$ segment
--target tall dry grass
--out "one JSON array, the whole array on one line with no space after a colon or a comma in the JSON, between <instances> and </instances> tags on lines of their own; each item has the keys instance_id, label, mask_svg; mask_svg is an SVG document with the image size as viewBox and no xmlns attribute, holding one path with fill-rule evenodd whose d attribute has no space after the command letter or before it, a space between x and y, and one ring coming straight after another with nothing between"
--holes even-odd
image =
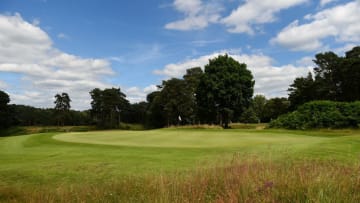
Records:
<instances>
[{"instance_id":1,"label":"tall dry grass","mask_svg":"<svg viewBox=\"0 0 360 203\"><path fill-rule=\"evenodd\" d=\"M92 183L88 182L81 185L59 185L55 187L39 186L22 186L12 187L0 186L0 201L5 202L220 202L347 202L360 202L360 164L345 165L337 161L321 161L309 160L281 162L265 161L254 158L246 160L236 157L228 164L209 169L199 168L195 171L170 175L165 175L142 177L115 178L111 181Z\"/></svg>"}]
</instances>

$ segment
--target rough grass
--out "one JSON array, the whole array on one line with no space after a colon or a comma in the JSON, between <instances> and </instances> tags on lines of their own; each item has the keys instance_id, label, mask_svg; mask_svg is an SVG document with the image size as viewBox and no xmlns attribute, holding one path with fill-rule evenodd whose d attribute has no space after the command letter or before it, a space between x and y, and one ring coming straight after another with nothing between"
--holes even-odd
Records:
<instances>
[{"instance_id":1,"label":"rough grass","mask_svg":"<svg viewBox=\"0 0 360 203\"><path fill-rule=\"evenodd\" d=\"M48 133L0 138L0 202L151 202L359 202L360 198L360 135L359 131L349 130L290 131L280 130L265 130L177 129L176 128L148 131L102 131L64 134Z\"/></svg>"},{"instance_id":2,"label":"rough grass","mask_svg":"<svg viewBox=\"0 0 360 203\"><path fill-rule=\"evenodd\" d=\"M316 162L312 161L290 162L267 162L253 157L250 161L237 158L233 159L230 165L224 165L209 169L200 168L185 175L183 174L162 175L142 177L126 177L97 184L91 183L59 185L53 188L43 185L32 188L27 187L13 188L0 186L0 201L13 202L349 202L360 202L360 166L358 162L348 167L335 161L326 161Z\"/></svg>"},{"instance_id":3,"label":"rough grass","mask_svg":"<svg viewBox=\"0 0 360 203\"><path fill-rule=\"evenodd\" d=\"M52 132L84 132L93 130L97 129L93 126L16 126L6 129L0 130L0 137L11 136L23 135L39 133Z\"/></svg>"}]
</instances>

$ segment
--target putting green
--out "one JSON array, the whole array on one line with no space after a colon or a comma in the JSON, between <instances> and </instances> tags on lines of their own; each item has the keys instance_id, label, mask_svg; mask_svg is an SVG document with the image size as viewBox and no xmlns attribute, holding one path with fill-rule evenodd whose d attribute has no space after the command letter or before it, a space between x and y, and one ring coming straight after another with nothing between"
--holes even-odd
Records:
<instances>
[{"instance_id":1,"label":"putting green","mask_svg":"<svg viewBox=\"0 0 360 203\"><path fill-rule=\"evenodd\" d=\"M110 145L141 147L158 147L181 148L224 148L243 147L267 145L301 145L301 143L314 144L328 140L332 138L322 137L310 136L296 132L293 133L289 132L285 133L260 131L228 130L213 130L167 129L161 129L163 130L141 131L100 131L80 133L66 133L55 135L53 138L60 141L79 143Z\"/></svg>"}]
</instances>

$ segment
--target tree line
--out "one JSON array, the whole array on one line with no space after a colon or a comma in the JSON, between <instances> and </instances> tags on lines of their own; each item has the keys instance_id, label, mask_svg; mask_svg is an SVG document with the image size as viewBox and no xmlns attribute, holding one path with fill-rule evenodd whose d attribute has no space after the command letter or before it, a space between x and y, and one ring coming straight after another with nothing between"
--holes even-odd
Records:
<instances>
[{"instance_id":1,"label":"tree line","mask_svg":"<svg viewBox=\"0 0 360 203\"><path fill-rule=\"evenodd\" d=\"M348 51L347 51L344 57L336 55L334 52L328 52L316 54L315 58L313 61L316 65L313 70L313 73L309 72L307 77L300 77L296 78L289 88L289 100L291 104L291 108L295 109L299 106L307 102L317 100L325 100L346 102L350 102L360 100L360 46L358 46Z\"/></svg>"},{"instance_id":2,"label":"tree line","mask_svg":"<svg viewBox=\"0 0 360 203\"><path fill-rule=\"evenodd\" d=\"M347 127L358 128L360 123L360 47L358 46L346 52L344 56L339 56L332 52L319 53L315 57L314 62L316 65L313 70L313 73L309 72L307 77L300 77L295 79L288 89L289 93L290 109L295 111L281 116L270 124L270 126L294 129L323 128L342 128Z\"/></svg>"},{"instance_id":3,"label":"tree line","mask_svg":"<svg viewBox=\"0 0 360 203\"><path fill-rule=\"evenodd\" d=\"M324 100L348 102L360 100L360 47L354 47L343 56L339 56L332 52L328 52L316 54L314 61L316 67L305 77L297 77L288 89L289 98L273 98L267 99L262 95L253 96L255 80L245 64L237 61L227 55L220 55L210 60L204 68L196 67L188 69L182 78L172 78L164 81L158 86L158 90L148 94L144 102L132 104L126 99L126 95L118 88L94 89L90 92L91 100L91 109L84 111L75 111L70 109L71 98L67 93L55 94L54 108L42 109L21 105L9 105L10 99L6 92L0 91L0 129L13 125L96 125L100 128L118 128L120 123L138 123L150 128L159 128L174 125L214 124L228 128L230 122L242 122L246 123L269 122L274 120L279 116L295 110L300 106L308 102L318 100Z\"/></svg>"}]
</instances>

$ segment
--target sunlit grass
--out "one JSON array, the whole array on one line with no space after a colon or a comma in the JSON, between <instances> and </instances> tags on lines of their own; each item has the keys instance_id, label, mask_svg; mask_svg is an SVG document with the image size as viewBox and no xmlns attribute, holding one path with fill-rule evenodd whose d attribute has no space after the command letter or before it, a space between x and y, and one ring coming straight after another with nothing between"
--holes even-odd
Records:
<instances>
[{"instance_id":1,"label":"sunlit grass","mask_svg":"<svg viewBox=\"0 0 360 203\"><path fill-rule=\"evenodd\" d=\"M132 202L192 202L197 201L232 202L305 202L359 202L360 152L360 133L356 130L332 130L300 131L245 129L230 130L214 129L180 129L172 128L149 131L102 131L64 134L48 133L0 138L0 201L31 202L79 202L88 201L117 202L121 201Z\"/></svg>"}]
</instances>

